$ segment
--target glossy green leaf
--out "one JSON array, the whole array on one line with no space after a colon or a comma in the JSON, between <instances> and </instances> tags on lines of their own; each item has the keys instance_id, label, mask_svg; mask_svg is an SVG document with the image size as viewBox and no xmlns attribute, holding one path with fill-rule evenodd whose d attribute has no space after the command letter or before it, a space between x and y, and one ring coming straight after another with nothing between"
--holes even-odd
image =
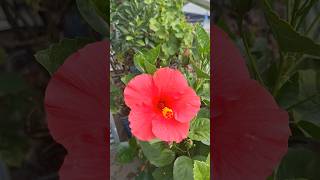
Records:
<instances>
[{"instance_id":1,"label":"glossy green leaf","mask_svg":"<svg viewBox=\"0 0 320 180\"><path fill-rule=\"evenodd\" d=\"M194 180L210 180L210 168L209 164L205 163L207 162L197 161L197 159L194 163L193 172L194 176Z\"/></svg>"},{"instance_id":2,"label":"glossy green leaf","mask_svg":"<svg viewBox=\"0 0 320 180\"><path fill-rule=\"evenodd\" d=\"M142 54L140 53L138 53L134 55L134 64L137 69L142 73L146 72L144 65L144 58Z\"/></svg>"},{"instance_id":3,"label":"glossy green leaf","mask_svg":"<svg viewBox=\"0 0 320 180\"><path fill-rule=\"evenodd\" d=\"M309 70L301 70L298 72L299 78L299 97L298 95L299 100L300 100L298 104L293 108L296 114L296 117L295 115L297 121L303 120L304 121L308 121L318 126L320 126L320 110L319 112L320 106L320 85L319 87L320 81L319 82L320 76L319 72L316 71L312 69L307 69Z\"/></svg>"},{"instance_id":4,"label":"glossy green leaf","mask_svg":"<svg viewBox=\"0 0 320 180\"><path fill-rule=\"evenodd\" d=\"M91 39L81 38L77 39L64 39L58 43L56 44L52 44L49 48L44 50L38 51L35 55L36 60L52 75L64 62L70 55L76 52L76 51L92 41Z\"/></svg>"},{"instance_id":5,"label":"glossy green leaf","mask_svg":"<svg viewBox=\"0 0 320 180\"><path fill-rule=\"evenodd\" d=\"M320 126L317 125L313 123L306 121L299 121L298 124L299 127L303 129L303 130L307 135L308 137L312 137L312 138L320 140Z\"/></svg>"},{"instance_id":6,"label":"glossy green leaf","mask_svg":"<svg viewBox=\"0 0 320 180\"><path fill-rule=\"evenodd\" d=\"M110 19L109 17L110 1L102 0L92 0L96 8L99 15L109 24Z\"/></svg>"},{"instance_id":7,"label":"glossy green leaf","mask_svg":"<svg viewBox=\"0 0 320 180\"><path fill-rule=\"evenodd\" d=\"M193 140L202 141L210 142L210 120L207 118L195 118L191 123L190 131L188 137Z\"/></svg>"},{"instance_id":8,"label":"glossy green leaf","mask_svg":"<svg viewBox=\"0 0 320 180\"><path fill-rule=\"evenodd\" d=\"M95 5L92 1L93 0L76 0L79 11L82 16L86 21L94 30L98 32L102 35L104 36L108 36L109 34L109 26L108 24L103 17L100 16L98 11ZM107 12L106 13L107 15Z\"/></svg>"},{"instance_id":9,"label":"glossy green leaf","mask_svg":"<svg viewBox=\"0 0 320 180\"><path fill-rule=\"evenodd\" d=\"M125 84L126 84L132 79L136 76L135 75L130 73L131 74L124 75L121 79L121 81Z\"/></svg>"},{"instance_id":10,"label":"glossy green leaf","mask_svg":"<svg viewBox=\"0 0 320 180\"><path fill-rule=\"evenodd\" d=\"M296 32L290 24L283 20L272 10L270 5L268 4L267 0L264 0L264 8L265 16L276 39L280 47L281 51L289 52L293 52L307 54L309 55L320 56L320 44L318 44L311 39Z\"/></svg>"},{"instance_id":11,"label":"glossy green leaf","mask_svg":"<svg viewBox=\"0 0 320 180\"><path fill-rule=\"evenodd\" d=\"M205 162L206 161L206 157L201 155L196 155L191 158L194 160L196 160Z\"/></svg>"},{"instance_id":12,"label":"glossy green leaf","mask_svg":"<svg viewBox=\"0 0 320 180\"><path fill-rule=\"evenodd\" d=\"M188 157L184 156L180 156L175 160L173 170L173 179L176 180L193 180L193 160Z\"/></svg>"},{"instance_id":13,"label":"glossy green leaf","mask_svg":"<svg viewBox=\"0 0 320 180\"><path fill-rule=\"evenodd\" d=\"M317 153L307 149L299 148L289 148L288 152L283 159L279 167L276 175L277 179L293 179L304 178L312 180L320 179L320 173L319 169L320 165L320 155Z\"/></svg>"},{"instance_id":14,"label":"glossy green leaf","mask_svg":"<svg viewBox=\"0 0 320 180\"><path fill-rule=\"evenodd\" d=\"M196 39L198 43L198 48L200 52L200 53L205 54L209 54L210 52L210 38L208 32L201 26L197 24L195 27L195 33Z\"/></svg>"},{"instance_id":15,"label":"glossy green leaf","mask_svg":"<svg viewBox=\"0 0 320 180\"><path fill-rule=\"evenodd\" d=\"M153 175L154 180L173 180L173 166L172 164L164 167L157 168L153 171L152 175Z\"/></svg>"},{"instance_id":16,"label":"glossy green leaf","mask_svg":"<svg viewBox=\"0 0 320 180\"><path fill-rule=\"evenodd\" d=\"M144 63L146 70L147 73L152 74L157 70L155 65L154 65L147 61L144 61Z\"/></svg>"},{"instance_id":17,"label":"glossy green leaf","mask_svg":"<svg viewBox=\"0 0 320 180\"><path fill-rule=\"evenodd\" d=\"M160 45L158 45L158 46L143 53L145 58L150 64L155 65L158 57L159 57L160 51Z\"/></svg>"},{"instance_id":18,"label":"glossy green leaf","mask_svg":"<svg viewBox=\"0 0 320 180\"><path fill-rule=\"evenodd\" d=\"M169 149L164 146L166 145L162 142L159 142L151 144L149 142L139 141L139 143L144 154L151 164L155 165L157 167L163 167L172 163L175 158L175 153Z\"/></svg>"},{"instance_id":19,"label":"glossy green leaf","mask_svg":"<svg viewBox=\"0 0 320 180\"><path fill-rule=\"evenodd\" d=\"M116 161L123 164L127 163L132 162L135 157L136 153L137 153L135 149L130 146L128 142L122 142L118 145L117 150L116 157Z\"/></svg>"}]
</instances>

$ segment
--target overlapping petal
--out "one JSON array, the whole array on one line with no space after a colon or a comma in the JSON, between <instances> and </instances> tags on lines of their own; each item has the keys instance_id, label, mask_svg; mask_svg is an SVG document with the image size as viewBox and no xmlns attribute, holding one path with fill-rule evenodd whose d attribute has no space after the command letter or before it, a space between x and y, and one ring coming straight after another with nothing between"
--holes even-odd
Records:
<instances>
[{"instance_id":1,"label":"overlapping petal","mask_svg":"<svg viewBox=\"0 0 320 180\"><path fill-rule=\"evenodd\" d=\"M156 71L153 76L145 74L139 75L130 81L124 91L124 97L126 104L130 107L131 111L129 116L130 126L132 128L132 132L138 139L146 141L150 140L156 137L164 141L174 141L178 142L187 137L189 129L189 123L196 115L200 108L200 99L191 87L190 88L184 76L180 71L166 67L168 68L161 68ZM161 111L162 111L159 105L172 109L174 115L171 119L164 118Z\"/></svg>"},{"instance_id":2,"label":"overlapping petal","mask_svg":"<svg viewBox=\"0 0 320 180\"><path fill-rule=\"evenodd\" d=\"M145 141L149 141L155 138L155 136L152 131L152 120L158 115L155 113L149 108L150 109L140 109L132 110L129 115L129 117L131 132L139 139Z\"/></svg>"},{"instance_id":3,"label":"overlapping petal","mask_svg":"<svg viewBox=\"0 0 320 180\"><path fill-rule=\"evenodd\" d=\"M164 119L163 117L159 116L158 116L152 120L152 131L155 135L158 138L162 140L167 142L171 142L174 141L178 143L180 142L187 137L189 131L189 127L190 123L189 122L183 123L179 123L181 122L174 120L176 119Z\"/></svg>"},{"instance_id":4,"label":"overlapping petal","mask_svg":"<svg viewBox=\"0 0 320 180\"><path fill-rule=\"evenodd\" d=\"M45 100L45 104L48 126L51 134L58 143L60 143L67 149L68 153L66 157L59 173L61 180L70 180L74 179L81 180L86 180L90 179L94 180L107 179L107 149L105 144L106 140L107 124L107 76L107 60L109 48L108 43L104 41L90 44L69 57L53 76L47 87Z\"/></svg>"},{"instance_id":5,"label":"overlapping petal","mask_svg":"<svg viewBox=\"0 0 320 180\"><path fill-rule=\"evenodd\" d=\"M213 157L213 175L214 179L222 179L226 180L243 179L251 180L264 179L268 176L279 162L287 150L287 143L290 133L287 113L279 108L271 95L262 87L256 82L250 79L243 59L240 53L224 32L215 26L212 27L213 47L212 45L214 73L213 88L214 111L213 118Z\"/></svg>"},{"instance_id":6,"label":"overlapping petal","mask_svg":"<svg viewBox=\"0 0 320 180\"><path fill-rule=\"evenodd\" d=\"M132 109L138 108L141 109L153 107L153 102L154 98L158 95L158 93L157 89L154 84L153 77L150 75L146 74L142 74L142 75L137 76L130 81L127 85L124 91L124 96L126 105Z\"/></svg>"}]
</instances>

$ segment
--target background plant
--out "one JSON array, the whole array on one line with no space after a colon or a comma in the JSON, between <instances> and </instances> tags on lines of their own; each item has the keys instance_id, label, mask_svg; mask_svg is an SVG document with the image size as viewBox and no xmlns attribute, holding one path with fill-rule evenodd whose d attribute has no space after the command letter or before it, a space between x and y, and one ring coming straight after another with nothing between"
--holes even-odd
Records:
<instances>
[{"instance_id":1,"label":"background plant","mask_svg":"<svg viewBox=\"0 0 320 180\"><path fill-rule=\"evenodd\" d=\"M138 74L143 73L153 74L157 68L167 66L178 69L183 72L190 84L201 98L202 102L201 106L201 110L196 118L192 122L188 138L179 143L167 143L156 139L150 142L139 141L133 138L126 142L121 143L118 148L117 159L119 163L127 163L132 161L136 155L145 162L145 167L136 178L161 179L202 179L202 177L209 180L209 167L210 135L210 118L209 108L210 104L209 87L209 72L210 42L208 33L199 25L194 25L187 22L182 10L185 1L168 1L164 0L156 1L144 0L146 1L125 1L122 3L112 2L111 23L111 44L114 55L114 64L121 64L123 69L121 77L122 82L125 84L132 78ZM132 14L139 14L139 16Z\"/></svg>"}]
</instances>

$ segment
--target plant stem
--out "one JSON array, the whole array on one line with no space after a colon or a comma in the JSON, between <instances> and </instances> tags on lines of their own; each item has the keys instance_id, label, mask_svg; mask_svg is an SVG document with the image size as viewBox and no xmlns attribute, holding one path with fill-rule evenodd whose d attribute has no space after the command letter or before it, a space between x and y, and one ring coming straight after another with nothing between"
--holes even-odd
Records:
<instances>
[{"instance_id":1,"label":"plant stem","mask_svg":"<svg viewBox=\"0 0 320 180\"><path fill-rule=\"evenodd\" d=\"M245 48L246 54L249 59L249 68L254 75L255 79L258 80L259 83L264 86L264 83L262 78L260 74L259 73L255 59L253 58L251 53L250 53L248 41L246 36L244 32L243 33L242 24L242 19L238 24L240 32L241 37Z\"/></svg>"},{"instance_id":2,"label":"plant stem","mask_svg":"<svg viewBox=\"0 0 320 180\"><path fill-rule=\"evenodd\" d=\"M287 0L287 21L290 22L291 22L291 0Z\"/></svg>"},{"instance_id":3,"label":"plant stem","mask_svg":"<svg viewBox=\"0 0 320 180\"><path fill-rule=\"evenodd\" d=\"M173 147L174 147L183 153L186 153L188 151L185 151L180 148L174 144Z\"/></svg>"}]
</instances>

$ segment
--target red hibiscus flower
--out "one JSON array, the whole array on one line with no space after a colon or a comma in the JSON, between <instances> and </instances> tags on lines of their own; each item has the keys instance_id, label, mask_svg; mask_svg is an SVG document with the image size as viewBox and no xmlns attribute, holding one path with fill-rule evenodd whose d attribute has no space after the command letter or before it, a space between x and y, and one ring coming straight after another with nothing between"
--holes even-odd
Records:
<instances>
[{"instance_id":1,"label":"red hibiscus flower","mask_svg":"<svg viewBox=\"0 0 320 180\"><path fill-rule=\"evenodd\" d=\"M188 134L190 121L195 117L200 108L200 99L191 87L189 87L185 77L177 70L166 68L160 68L153 75L143 74L137 76L129 82L124 91L124 97L126 105L131 109L129 116L130 127L134 136L141 140L147 141L156 138L165 141L174 141L179 142L186 138Z\"/></svg>"},{"instance_id":2,"label":"red hibiscus flower","mask_svg":"<svg viewBox=\"0 0 320 180\"><path fill-rule=\"evenodd\" d=\"M60 180L98 180L107 179L107 166L108 162L107 153L108 147L106 146L107 118L108 66L107 61L109 46L106 42L99 42L88 45L69 57L53 76L46 90L45 106L47 115L48 126L52 135L57 142L62 144L67 149L68 153L59 172Z\"/></svg>"},{"instance_id":3,"label":"red hibiscus flower","mask_svg":"<svg viewBox=\"0 0 320 180\"><path fill-rule=\"evenodd\" d=\"M225 33L214 25L211 29L213 42L211 51L213 54L213 103L214 105L212 141L213 155L213 178L219 180L233 180L237 179L256 180L265 179L272 174L273 170L287 150L288 144L288 138L290 134L288 116L286 112L280 109L269 93L255 81L250 79L246 67L245 62L239 51Z\"/></svg>"}]
</instances>

